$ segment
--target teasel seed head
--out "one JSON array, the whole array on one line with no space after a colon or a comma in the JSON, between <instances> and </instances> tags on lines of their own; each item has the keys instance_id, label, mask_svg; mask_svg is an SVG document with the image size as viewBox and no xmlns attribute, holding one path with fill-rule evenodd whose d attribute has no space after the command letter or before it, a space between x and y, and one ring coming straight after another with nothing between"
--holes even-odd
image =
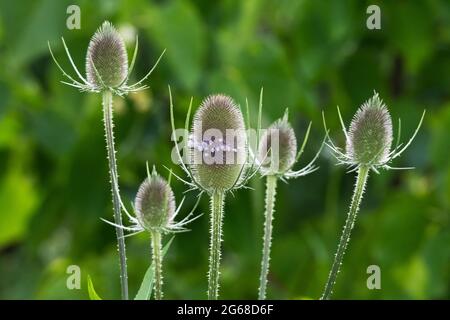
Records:
<instances>
[{"instance_id":1,"label":"teasel seed head","mask_svg":"<svg viewBox=\"0 0 450 320\"><path fill-rule=\"evenodd\" d=\"M285 115L281 118L275 121L263 134L259 143L258 154L259 160L262 164L260 170L265 175L282 175L291 169L296 162L297 150L297 141L294 130L288 120L288 111L286 110Z\"/></svg>"},{"instance_id":2,"label":"teasel seed head","mask_svg":"<svg viewBox=\"0 0 450 320\"><path fill-rule=\"evenodd\" d=\"M154 168L152 172L144 181L141 185L136 196L134 205L137 218L142 227L148 230L156 230L168 228L172 224L176 210L175 200L173 192L167 181L159 175Z\"/></svg>"},{"instance_id":3,"label":"teasel seed head","mask_svg":"<svg viewBox=\"0 0 450 320\"><path fill-rule=\"evenodd\" d=\"M384 103L379 97L376 92L373 97L366 102L360 107L351 121L346 144L346 155L354 163L360 165L365 165L374 166L385 163L389 160L390 152L393 139L393 133L391 117Z\"/></svg>"},{"instance_id":4,"label":"teasel seed head","mask_svg":"<svg viewBox=\"0 0 450 320\"><path fill-rule=\"evenodd\" d=\"M233 99L226 95L219 94L206 97L201 104L194 117L191 137L190 141L191 159L190 165L196 180L204 190L209 192L218 191L226 191L232 188L241 178L247 155L247 145L244 121L243 115Z\"/></svg>"},{"instance_id":5,"label":"teasel seed head","mask_svg":"<svg viewBox=\"0 0 450 320\"><path fill-rule=\"evenodd\" d=\"M86 63L86 74L88 82L98 89L105 89L109 87L114 88L119 86L123 83L127 76L128 70L128 59L125 44L121 36L110 22L105 21L99 29L95 33L91 39L87 50Z\"/></svg>"}]
</instances>

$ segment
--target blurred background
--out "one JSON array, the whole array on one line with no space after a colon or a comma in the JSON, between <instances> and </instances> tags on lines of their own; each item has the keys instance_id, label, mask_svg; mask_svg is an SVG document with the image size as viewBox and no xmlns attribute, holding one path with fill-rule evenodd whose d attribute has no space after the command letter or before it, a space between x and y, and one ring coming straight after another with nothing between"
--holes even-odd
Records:
<instances>
[{"instance_id":1,"label":"blurred background","mask_svg":"<svg viewBox=\"0 0 450 320\"><path fill-rule=\"evenodd\" d=\"M402 141L411 136L425 107L427 112L423 126L414 143L393 165L417 167L409 171L383 171L379 176L372 173L333 298L352 299L448 299L450 282L450 3L445 0L413 1L270 1L266 0L186 1L55 1L0 1L0 299L87 299L87 274L91 276L100 297L111 299L120 298L118 262L114 229L100 221L100 217L112 219L112 206L102 122L101 96L82 92L59 83L64 78L51 59L46 44L50 42L57 58L66 70L71 70L59 37L64 37L80 70L84 70L85 53L90 38L105 19L113 22L125 38L131 56L135 35L139 35L140 45L132 81L142 77L166 47L167 52L156 70L147 82L152 88L114 100L120 186L125 203L132 201L140 183L146 176L145 163L156 166L161 174L167 175L163 164L183 174L170 160L171 150L167 84L171 84L174 95L177 126L182 126L191 95L196 108L206 94L224 92L243 105L247 96L255 120L259 90L264 85L263 125L267 126L288 108L298 139L302 139L309 121L313 122L310 140L299 166L306 164L316 151L324 134L321 118L323 109L335 143L343 147L344 141L336 110L338 104L348 125L356 109L377 90L387 104L394 120L402 118ZM319 298L325 284L350 202L355 175L338 166L328 150L324 150L319 159L320 170L308 176L279 185L274 224L274 235L268 298L287 299ZM225 219L221 284L221 298L256 298L259 279L263 224L264 180L255 177L250 183L254 190L242 190L227 198ZM173 299L206 299L208 246L208 202L205 196L197 211L207 213L191 225L192 232L177 235L165 260L165 297ZM150 261L150 245L148 233L127 238L130 296L135 295ZM381 30L367 30L366 23L368 5L377 3L381 9ZM81 8L81 30L68 30L66 9L72 3ZM81 266L81 290L66 289L67 269L71 265ZM368 265L378 265L381 269L381 290L367 290ZM195 193L189 193L181 215L187 214L195 203ZM179 203L185 189L181 182L173 180L172 185Z\"/></svg>"}]
</instances>

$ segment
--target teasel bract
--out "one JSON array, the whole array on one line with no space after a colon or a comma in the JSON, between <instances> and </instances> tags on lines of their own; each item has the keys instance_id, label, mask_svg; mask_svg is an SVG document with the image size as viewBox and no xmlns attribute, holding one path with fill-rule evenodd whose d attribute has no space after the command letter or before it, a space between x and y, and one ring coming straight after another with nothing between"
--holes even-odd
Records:
<instances>
[{"instance_id":1,"label":"teasel bract","mask_svg":"<svg viewBox=\"0 0 450 320\"><path fill-rule=\"evenodd\" d=\"M200 199L198 199L193 209L185 218L178 222L174 221L182 207L185 198L182 199L177 209L174 194L170 186L170 176L168 181L158 174L154 166L151 174L147 164L147 177L141 184L136 195L134 202L134 216L129 214L125 206L121 203L123 209L131 223L131 226L118 225L105 219L101 219L114 227L131 232L123 237L131 236L139 233L145 231L149 232L151 237L152 257L152 264L154 268L154 291L156 300L161 300L163 296L162 286L163 282L162 263L163 257L161 244L163 235L171 233L177 233L190 231L184 227L191 222L197 219L200 215L191 218L197 206Z\"/></svg>"},{"instance_id":2,"label":"teasel bract","mask_svg":"<svg viewBox=\"0 0 450 320\"><path fill-rule=\"evenodd\" d=\"M210 95L203 100L195 114L191 132L189 129L192 100L191 100L186 118L184 131L187 144L184 149L187 160L185 165L177 141L173 109L172 95L169 86L172 133L172 137L180 166L188 177L188 181L178 176L175 176L189 186L190 190L200 190L199 196L206 192L210 198L211 211L210 218L210 246L207 296L209 300L218 299L222 234L222 227L224 215L224 206L226 194L245 187L249 179L257 173L256 161L252 160L249 150L244 118L241 111L232 98L222 94Z\"/></svg>"},{"instance_id":3,"label":"teasel bract","mask_svg":"<svg viewBox=\"0 0 450 320\"><path fill-rule=\"evenodd\" d=\"M324 139L318 151L311 161L304 168L297 170L293 170L293 167L297 162L304 151L309 135L311 127L311 123L309 123L304 139L299 151L297 153L297 141L294 130L288 120L288 110L286 109L284 116L280 119L276 120L263 134L259 143L258 152L258 160L260 163L260 174L266 178L265 213L264 231L263 242L263 250L261 264L260 282L258 296L260 300L266 299L267 279L269 270L270 252L271 247L274 213L274 208L276 196L276 189L278 178L286 183L288 179L304 176L317 170L319 168L314 165L323 147L325 141Z\"/></svg>"},{"instance_id":4,"label":"teasel bract","mask_svg":"<svg viewBox=\"0 0 450 320\"><path fill-rule=\"evenodd\" d=\"M62 73L69 81L61 81L65 84L83 91L102 94L102 99L106 142L113 201L115 225L122 225L122 220L120 204L120 197L113 128L113 94L121 96L148 88L141 83L147 79L156 67L164 52L160 56L150 71L140 80L129 86L128 81L135 64L138 47L138 37L136 41L133 56L130 66L128 66L128 59L125 44L121 36L110 22L105 21L92 37L88 46L86 57L86 77L82 76L74 62L63 37L62 42L70 63L79 79L77 80L64 70L56 59L48 42L50 53L55 63ZM116 233L118 244L120 267L121 291L122 299L128 299L128 286L125 243L123 239L123 230L116 227Z\"/></svg>"},{"instance_id":5,"label":"teasel bract","mask_svg":"<svg viewBox=\"0 0 450 320\"><path fill-rule=\"evenodd\" d=\"M411 138L404 145L400 143L401 129L401 119L398 120L398 132L395 146L392 150L393 133L392 119L386 106L379 97L378 93L374 92L374 95L359 108L352 120L348 132L344 124L339 108L337 107L339 118L346 141L345 153L334 144L329 136L327 145L331 149L339 164L346 165L350 172L357 172L356 182L348 214L324 291L322 295L321 299L330 299L333 292L333 288L342 263L346 248L350 239L351 232L354 226L359 208L362 199L369 173L371 170L378 174L380 169L393 170L414 169L410 167L406 168L394 167L390 166L391 161L398 157L407 149L414 139L421 127L425 114L424 110L418 125ZM323 120L325 129L328 134L324 113Z\"/></svg>"}]
</instances>

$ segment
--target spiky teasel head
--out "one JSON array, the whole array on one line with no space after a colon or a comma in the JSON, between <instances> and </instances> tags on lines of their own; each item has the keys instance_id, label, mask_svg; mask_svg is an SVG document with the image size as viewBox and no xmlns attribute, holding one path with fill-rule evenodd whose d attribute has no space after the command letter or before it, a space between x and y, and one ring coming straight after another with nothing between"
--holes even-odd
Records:
<instances>
[{"instance_id":1,"label":"spiky teasel head","mask_svg":"<svg viewBox=\"0 0 450 320\"><path fill-rule=\"evenodd\" d=\"M230 96L218 94L206 97L202 102L199 108L194 115L192 131L189 142L189 146L191 149L191 168L195 178L199 185L205 190L209 192L216 191L226 191L232 189L241 178L247 155L247 145L245 128L243 116L239 108Z\"/></svg>"},{"instance_id":2,"label":"spiky teasel head","mask_svg":"<svg viewBox=\"0 0 450 320\"><path fill-rule=\"evenodd\" d=\"M86 75L88 82L98 88L109 87L116 87L120 86L127 76L128 72L128 59L125 44L122 38L113 25L106 20L99 29L95 33L91 39L88 46L86 58Z\"/></svg>"},{"instance_id":3,"label":"spiky teasel head","mask_svg":"<svg viewBox=\"0 0 450 320\"><path fill-rule=\"evenodd\" d=\"M346 138L346 143L345 154L340 148L336 147L332 140L328 137L330 147L340 164L348 165L352 170L356 170L361 166L368 167L378 173L378 168L391 169L411 169L409 168L396 168L388 165L391 161L401 155L410 145L417 134L423 121L425 114L425 110L414 133L408 142L404 145L400 144L401 124L400 118L395 148L392 149L393 135L393 129L391 117L386 106L379 97L378 93L374 92L374 95L358 109L352 120L348 132L346 129L338 107L338 113L342 128ZM326 130L325 116L323 116L324 125Z\"/></svg>"},{"instance_id":4,"label":"spiky teasel head","mask_svg":"<svg viewBox=\"0 0 450 320\"><path fill-rule=\"evenodd\" d=\"M156 173L154 169L149 177L143 181L137 193L134 204L135 212L138 220L142 227L148 230L159 229L163 229L169 227L173 220L176 211L174 195L170 186L166 180Z\"/></svg>"},{"instance_id":5,"label":"spiky teasel head","mask_svg":"<svg viewBox=\"0 0 450 320\"><path fill-rule=\"evenodd\" d=\"M158 174L154 166L151 174L147 164L147 178L141 184L136 195L133 206L135 216L130 215L125 206L121 203L122 208L131 222L131 226L118 225L102 218L102 220L113 226L121 228L132 233L126 236L137 234L145 230L152 232L171 233L183 232L188 231L184 226L200 217L200 215L191 218L200 200L200 196L192 210L185 218L178 222L175 222L175 218L181 209L185 199L183 198L177 209L174 194L170 186L170 176L168 181Z\"/></svg>"},{"instance_id":6,"label":"spiky teasel head","mask_svg":"<svg viewBox=\"0 0 450 320\"><path fill-rule=\"evenodd\" d=\"M67 46L62 37L62 42L70 63L79 79L77 80L66 72L57 61L48 42L50 53L55 63L62 73L70 82L62 81L63 83L83 91L99 93L99 92L110 91L117 95L122 96L130 92L134 92L148 88L141 83L148 78L156 67L165 52L165 49L149 72L139 81L131 85L126 84L134 67L138 48L138 38L136 37L135 47L131 63L128 66L128 60L126 48L123 39L113 25L109 22L105 21L92 37L89 43L86 56L86 77L82 76L74 62Z\"/></svg>"},{"instance_id":7,"label":"spiky teasel head","mask_svg":"<svg viewBox=\"0 0 450 320\"><path fill-rule=\"evenodd\" d=\"M258 151L259 149L259 160L261 163L261 172L265 175L281 175L291 169L295 162L297 153L297 141L294 130L288 120L288 113L286 109L285 115L282 118L275 121L263 134L260 141Z\"/></svg>"},{"instance_id":8,"label":"spiky teasel head","mask_svg":"<svg viewBox=\"0 0 450 320\"><path fill-rule=\"evenodd\" d=\"M178 179L190 187L190 190L199 190L201 195L204 191L209 194L216 193L222 193L246 187L247 182L260 170L257 166L257 158L250 150L248 143L248 134L245 127L244 119L241 111L231 97L221 94L211 95L204 99L196 113L193 121L192 130L189 130L189 125L193 99L191 99L186 117L182 137L188 142L183 145L183 157L178 142L179 136L175 127L174 108L171 90L169 85L170 109L170 114L175 153L176 158L171 158L174 162L178 163L189 178L190 182L174 174ZM257 131L259 136L261 120L263 89L261 88L259 100L258 123ZM246 100L247 120L247 127L250 128L248 99Z\"/></svg>"},{"instance_id":9,"label":"spiky teasel head","mask_svg":"<svg viewBox=\"0 0 450 320\"><path fill-rule=\"evenodd\" d=\"M348 138L346 142L346 155L355 163L362 165L380 165L388 160L393 139L392 124L391 117L386 106L376 93L374 96L362 105L358 110L352 119L348 133Z\"/></svg>"},{"instance_id":10,"label":"spiky teasel head","mask_svg":"<svg viewBox=\"0 0 450 320\"><path fill-rule=\"evenodd\" d=\"M258 161L260 164L260 171L263 176L275 175L283 179L293 178L306 175L318 169L314 164L320 153L323 147L323 142L315 156L309 164L300 170L291 170L300 157L304 150L308 139L311 126L310 122L300 151L297 151L297 139L294 130L288 120L288 109L286 109L284 116L273 123L263 133L259 142L258 153Z\"/></svg>"}]
</instances>

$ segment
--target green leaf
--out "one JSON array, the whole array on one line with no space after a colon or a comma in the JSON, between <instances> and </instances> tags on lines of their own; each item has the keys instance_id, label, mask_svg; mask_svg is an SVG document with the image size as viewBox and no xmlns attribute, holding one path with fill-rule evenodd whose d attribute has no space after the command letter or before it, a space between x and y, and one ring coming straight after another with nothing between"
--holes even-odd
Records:
<instances>
[{"instance_id":1,"label":"green leaf","mask_svg":"<svg viewBox=\"0 0 450 320\"><path fill-rule=\"evenodd\" d=\"M87 279L88 281L88 292L90 300L102 300L102 299L97 293L95 290L92 280L90 276L89 274Z\"/></svg>"},{"instance_id":2,"label":"green leaf","mask_svg":"<svg viewBox=\"0 0 450 320\"><path fill-rule=\"evenodd\" d=\"M152 263L147 270L145 274L142 282L138 292L136 295L134 300L149 300L151 296L153 286L154 278L154 272L153 263ZM168 250L175 236L173 236L167 243L164 247L162 251L162 253L163 257L164 257Z\"/></svg>"}]
</instances>

